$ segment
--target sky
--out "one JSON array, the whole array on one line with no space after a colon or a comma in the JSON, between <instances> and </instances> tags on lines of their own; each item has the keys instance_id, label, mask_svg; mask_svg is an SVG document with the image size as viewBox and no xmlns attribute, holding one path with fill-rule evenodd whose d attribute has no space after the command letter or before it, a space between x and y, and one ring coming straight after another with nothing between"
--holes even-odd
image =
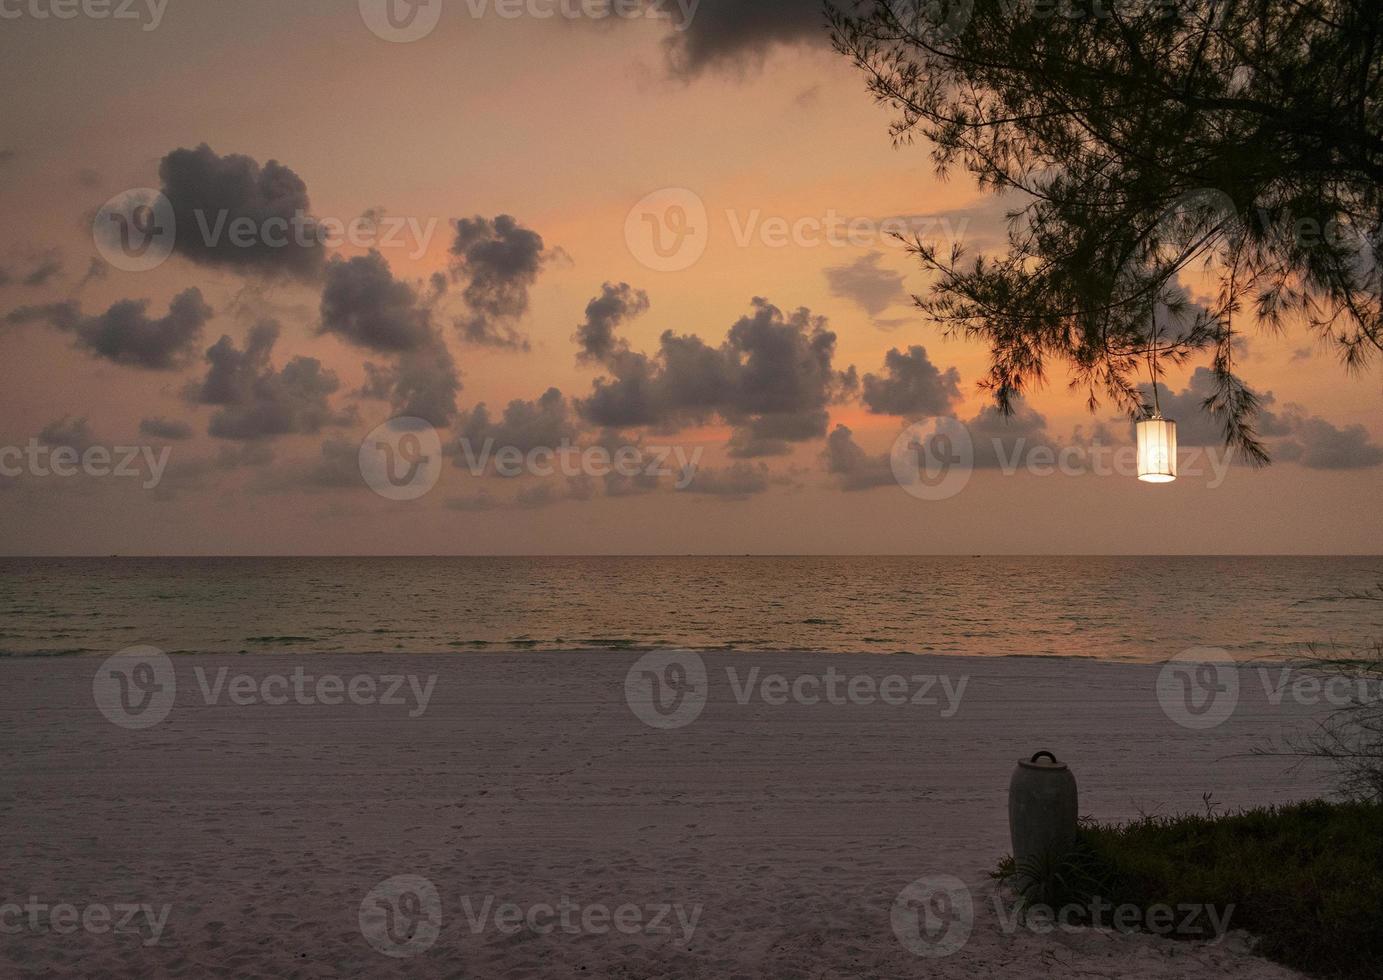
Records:
<instances>
[{"instance_id":1,"label":"sky","mask_svg":"<svg viewBox=\"0 0 1383 980\"><path fill-rule=\"evenodd\" d=\"M0 12L0 554L1126 554L1383 553L1383 525L1373 513L1383 468L1379 375L1350 375L1302 329L1247 333L1239 366L1263 400L1272 467L1258 471L1232 461L1203 411L1208 360L1168 372L1162 410L1181 424L1183 478L1156 487L1130 473L1132 425L1106 405L1092 413L1059 373L1005 422L977 385L988 364L983 347L945 335L910 303L930 279L890 232L982 253L1003 242L1005 202L981 192L963 170L939 178L924 144L893 146L887 109L874 104L855 68L830 49L814 2L713 0L600 18L598 0L435 0L413 10L405 0L136 0L3 0ZM965 461L942 486L898 476L890 456L913 424L932 434L959 423Z\"/></svg>"}]
</instances>

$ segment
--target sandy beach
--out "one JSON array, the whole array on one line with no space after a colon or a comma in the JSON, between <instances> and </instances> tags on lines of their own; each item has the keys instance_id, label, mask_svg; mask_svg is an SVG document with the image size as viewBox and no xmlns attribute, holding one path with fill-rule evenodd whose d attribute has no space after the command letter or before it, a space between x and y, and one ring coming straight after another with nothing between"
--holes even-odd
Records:
<instances>
[{"instance_id":1,"label":"sandy beach","mask_svg":"<svg viewBox=\"0 0 1383 980\"><path fill-rule=\"evenodd\" d=\"M9 975L541 977L968 976L1284 977L1294 974L1252 956L1241 933L1206 944L1084 928L1041 934L1012 924L986 876L1008 850L1006 786L1017 757L1047 748L1070 762L1080 782L1082 814L1105 820L1202 809L1205 792L1223 809L1308 798L1328 790L1327 773L1243 755L1282 731L1299 730L1318 709L1264 695L1259 670L1242 669L1237 709L1213 731L1188 730L1162 710L1156 667L1053 659L704 655L704 705L693 695L668 715L639 700L639 672L667 665L628 653L374 657L180 657L172 662L175 694L149 686L138 728L108 698L111 667L94 658L0 660L6 699L0 714L0 866L5 867L0 962ZM911 950L905 890L921 879L964 882L974 913L955 933L945 916ZM939 957L935 939L961 946ZM72 905L75 914L30 907Z\"/></svg>"}]
</instances>

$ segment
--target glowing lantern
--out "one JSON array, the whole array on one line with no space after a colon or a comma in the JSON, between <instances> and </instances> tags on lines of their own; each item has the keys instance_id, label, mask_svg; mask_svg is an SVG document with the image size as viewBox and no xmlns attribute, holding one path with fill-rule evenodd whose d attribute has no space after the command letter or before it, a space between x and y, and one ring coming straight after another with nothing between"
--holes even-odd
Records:
<instances>
[{"instance_id":1,"label":"glowing lantern","mask_svg":"<svg viewBox=\"0 0 1383 980\"><path fill-rule=\"evenodd\" d=\"M1177 479L1177 434L1175 421L1164 419L1159 413L1137 423L1138 480L1150 483L1170 483Z\"/></svg>"}]
</instances>

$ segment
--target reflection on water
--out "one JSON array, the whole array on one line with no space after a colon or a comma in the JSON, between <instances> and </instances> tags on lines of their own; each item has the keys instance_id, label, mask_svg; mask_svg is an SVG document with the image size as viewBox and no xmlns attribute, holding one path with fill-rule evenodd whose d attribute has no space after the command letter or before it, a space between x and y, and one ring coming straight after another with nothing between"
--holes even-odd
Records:
<instances>
[{"instance_id":1,"label":"reflection on water","mask_svg":"<svg viewBox=\"0 0 1383 980\"><path fill-rule=\"evenodd\" d=\"M948 558L942 557L684 558L0 559L0 653L104 653L144 643L179 652L409 652L666 647L841 652L922 652L983 655L1050 655L1158 661L1198 644L1222 647L1245 656L1286 655L1308 641L1354 644L1383 633L1383 605L1346 598L1383 582L1383 558Z\"/></svg>"}]
</instances>

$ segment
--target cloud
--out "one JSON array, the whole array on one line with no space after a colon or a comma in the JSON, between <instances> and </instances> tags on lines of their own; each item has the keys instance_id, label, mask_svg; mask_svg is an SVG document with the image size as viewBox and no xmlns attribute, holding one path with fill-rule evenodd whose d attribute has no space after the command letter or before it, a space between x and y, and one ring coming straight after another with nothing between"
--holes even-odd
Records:
<instances>
[{"instance_id":1,"label":"cloud","mask_svg":"<svg viewBox=\"0 0 1383 980\"><path fill-rule=\"evenodd\" d=\"M41 430L38 437L38 443L51 447L70 447L81 453L94 444L95 440L88 423L88 419L84 417L75 419L65 415L60 419L50 423Z\"/></svg>"},{"instance_id":2,"label":"cloud","mask_svg":"<svg viewBox=\"0 0 1383 980\"><path fill-rule=\"evenodd\" d=\"M909 298L903 284L904 276L880 265L885 253L878 251L873 251L851 263L825 268L824 273L832 294L852 301L872 317L876 317L895 304Z\"/></svg>"},{"instance_id":3,"label":"cloud","mask_svg":"<svg viewBox=\"0 0 1383 980\"><path fill-rule=\"evenodd\" d=\"M417 289L407 282L395 279L387 262L378 251L371 250L367 255L348 259L334 258L327 266L320 307L322 332L334 334L357 346L380 353L398 353L422 349L432 344L433 332L431 306L420 297Z\"/></svg>"},{"instance_id":4,"label":"cloud","mask_svg":"<svg viewBox=\"0 0 1383 980\"><path fill-rule=\"evenodd\" d=\"M458 329L465 340L473 344L528 350L531 345L514 323L527 313L529 306L529 291L536 282L543 265L551 258L539 234L522 226L510 215L500 215L492 220L479 216L455 221L456 236L451 247L453 279L465 283L461 296L470 313L456 320Z\"/></svg>"},{"instance_id":5,"label":"cloud","mask_svg":"<svg viewBox=\"0 0 1383 980\"><path fill-rule=\"evenodd\" d=\"M741 457L778 454L786 443L823 437L828 423L827 407L858 385L853 369L840 373L832 367L837 336L826 328L826 320L803 307L787 316L763 298L754 299L753 312L733 325L721 346L713 349L697 336L663 333L656 357L617 348L605 361L612 377L597 379L589 397L577 403L579 413L593 424L612 429L651 427L665 432L718 418L738 429L731 445Z\"/></svg>"},{"instance_id":6,"label":"cloud","mask_svg":"<svg viewBox=\"0 0 1383 980\"><path fill-rule=\"evenodd\" d=\"M81 168L75 175L75 179L78 185L87 188L99 188L103 183L103 179L101 174L97 171L91 168Z\"/></svg>"},{"instance_id":7,"label":"cloud","mask_svg":"<svg viewBox=\"0 0 1383 980\"><path fill-rule=\"evenodd\" d=\"M446 427L457 414L456 399L461 387L457 366L433 320L438 285L425 297L413 284L395 279L384 257L375 250L362 257L334 259L327 265L320 309L322 333L336 335L352 345L375 353L397 355L394 363L388 365L366 364L367 381L360 395L391 401L398 414L423 419L436 426Z\"/></svg>"},{"instance_id":8,"label":"cloud","mask_svg":"<svg viewBox=\"0 0 1383 980\"><path fill-rule=\"evenodd\" d=\"M239 350L229 336L224 336L205 353L210 366L204 381L190 385L186 396L196 404L221 406L212 418L208 433L216 437L235 441L253 441L295 434L316 434L325 426L351 424L353 414L332 412L327 399L339 389L338 377L314 358L296 357L280 370L275 370L269 360L279 335L279 324L265 320L251 329L244 350Z\"/></svg>"},{"instance_id":9,"label":"cloud","mask_svg":"<svg viewBox=\"0 0 1383 980\"><path fill-rule=\"evenodd\" d=\"M692 76L714 67L741 69L759 64L771 48L782 45L811 44L826 46L829 42L821 3L817 0L702 0L691 19L685 22L679 17L673 22L677 30L666 40L671 66L681 76Z\"/></svg>"},{"instance_id":10,"label":"cloud","mask_svg":"<svg viewBox=\"0 0 1383 980\"><path fill-rule=\"evenodd\" d=\"M30 268L23 272L18 272L8 267L0 267L0 287L17 283L24 286L34 288L43 286L62 275L64 266L60 252L56 248L45 251L31 253L26 258Z\"/></svg>"},{"instance_id":11,"label":"cloud","mask_svg":"<svg viewBox=\"0 0 1383 980\"><path fill-rule=\"evenodd\" d=\"M605 362L618 350L627 350L627 343L614 335L617 328L647 311L651 305L646 291L633 289L628 283L613 284L608 282L603 285L601 295L591 300L586 307L585 319L578 327L573 339L579 348L579 359L583 361Z\"/></svg>"},{"instance_id":12,"label":"cloud","mask_svg":"<svg viewBox=\"0 0 1383 980\"><path fill-rule=\"evenodd\" d=\"M1289 406L1284 418L1292 435L1272 447L1273 455L1284 461L1292 461L1310 469L1327 470L1349 470L1369 468L1383 464L1383 448L1373 442L1368 431L1362 425L1350 425L1342 429L1317 416L1307 416L1298 406Z\"/></svg>"},{"instance_id":13,"label":"cloud","mask_svg":"<svg viewBox=\"0 0 1383 980\"><path fill-rule=\"evenodd\" d=\"M17 150L7 148L5 149L0 149L0 166L8 165L17 158Z\"/></svg>"},{"instance_id":14,"label":"cloud","mask_svg":"<svg viewBox=\"0 0 1383 980\"><path fill-rule=\"evenodd\" d=\"M953 366L944 373L933 364L922 346L911 346L905 354L895 348L886 353L883 376L865 375L862 382L862 400L871 413L909 418L952 415L960 397L960 374Z\"/></svg>"},{"instance_id":15,"label":"cloud","mask_svg":"<svg viewBox=\"0 0 1383 980\"><path fill-rule=\"evenodd\" d=\"M1026 465L1032 452L1041 447L1054 451L1057 447L1047 431L1047 419L1021 399L1015 399L1012 415L1005 416L995 405L987 405L965 423L971 435L974 451L974 465L977 470Z\"/></svg>"},{"instance_id":16,"label":"cloud","mask_svg":"<svg viewBox=\"0 0 1383 980\"><path fill-rule=\"evenodd\" d=\"M766 491L770 483L770 476L767 466L761 463L756 465L741 461L723 469L707 468L698 469L692 479L680 492L715 496L730 500L742 500Z\"/></svg>"},{"instance_id":17,"label":"cloud","mask_svg":"<svg viewBox=\"0 0 1383 980\"><path fill-rule=\"evenodd\" d=\"M1213 372L1207 367L1197 367L1184 391L1172 391L1160 385L1157 399L1164 417L1178 422L1178 445L1199 447L1222 446L1226 442L1222 424L1205 408L1207 400L1214 396L1217 386ZM1256 428L1260 436L1268 437L1286 435L1289 430L1285 422L1270 409L1275 403L1275 398L1271 392L1258 395L1262 408L1256 423ZM1152 405L1154 400L1152 386L1145 383L1139 390L1146 404Z\"/></svg>"},{"instance_id":18,"label":"cloud","mask_svg":"<svg viewBox=\"0 0 1383 980\"><path fill-rule=\"evenodd\" d=\"M192 438L194 432L192 426L184 422L173 420L167 420L160 417L142 419L139 426L139 430L141 434L154 438L180 441Z\"/></svg>"},{"instance_id":19,"label":"cloud","mask_svg":"<svg viewBox=\"0 0 1383 980\"><path fill-rule=\"evenodd\" d=\"M196 263L249 275L310 281L320 277L326 254L319 227L309 216L310 202L305 182L295 172L272 159L262 166L251 157L234 154L219 157L206 143L194 149L179 148L166 155L159 166L163 193L171 203L176 225L174 251ZM253 229L252 244L245 248L235 242L232 232L237 223Z\"/></svg>"},{"instance_id":20,"label":"cloud","mask_svg":"<svg viewBox=\"0 0 1383 980\"><path fill-rule=\"evenodd\" d=\"M125 300L112 305L105 313L95 316L84 316L79 305L72 301L42 306L20 308L5 316L5 322L11 324L46 322L58 330L74 334L79 348L117 364L151 370L172 370L184 367L194 356L204 326L214 315L198 290L192 287L173 298L166 316L155 320L147 315L148 300Z\"/></svg>"},{"instance_id":21,"label":"cloud","mask_svg":"<svg viewBox=\"0 0 1383 980\"><path fill-rule=\"evenodd\" d=\"M462 415L458 423L458 448L463 439L470 450L470 454L457 450L456 460L457 466L466 466L470 461L467 456L479 460L489 442L492 453L506 447L513 447L525 454L537 448L559 449L565 443L573 443L578 434L566 399L558 389L551 388L535 401L515 400L510 402L500 418L493 418L484 402Z\"/></svg>"},{"instance_id":22,"label":"cloud","mask_svg":"<svg viewBox=\"0 0 1383 980\"><path fill-rule=\"evenodd\" d=\"M837 425L827 438L823 458L827 472L839 478L840 489L851 492L898 484L888 455L870 455L854 441L852 430L844 425Z\"/></svg>"}]
</instances>

